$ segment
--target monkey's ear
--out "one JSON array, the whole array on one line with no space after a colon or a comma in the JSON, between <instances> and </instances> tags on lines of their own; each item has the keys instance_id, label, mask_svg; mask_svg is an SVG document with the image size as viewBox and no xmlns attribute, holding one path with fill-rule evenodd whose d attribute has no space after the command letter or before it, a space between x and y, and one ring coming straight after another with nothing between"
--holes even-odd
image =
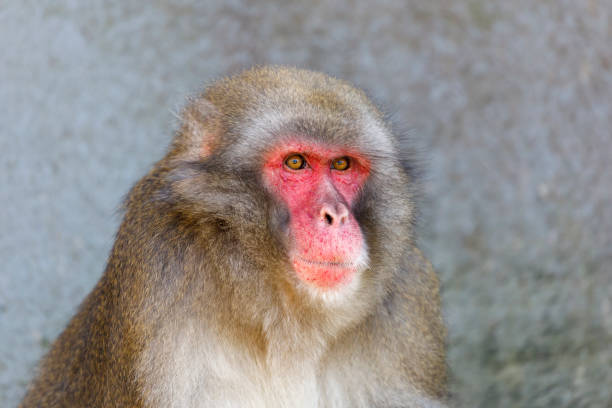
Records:
<instances>
[{"instance_id":1,"label":"monkey's ear","mask_svg":"<svg viewBox=\"0 0 612 408\"><path fill-rule=\"evenodd\" d=\"M178 154L184 159L195 161L208 158L215 150L219 146L221 131L220 114L213 104L203 98L197 98L192 100L183 110L181 116L182 121L178 137L175 144L175 148Z\"/></svg>"}]
</instances>

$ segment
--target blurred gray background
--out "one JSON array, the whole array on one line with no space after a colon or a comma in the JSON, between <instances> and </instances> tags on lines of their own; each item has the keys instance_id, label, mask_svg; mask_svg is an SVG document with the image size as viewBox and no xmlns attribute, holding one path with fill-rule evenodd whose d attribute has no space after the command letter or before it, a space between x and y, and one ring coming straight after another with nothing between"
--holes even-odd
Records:
<instances>
[{"instance_id":1,"label":"blurred gray background","mask_svg":"<svg viewBox=\"0 0 612 408\"><path fill-rule=\"evenodd\" d=\"M421 226L422 246L441 275L446 320L449 326L449 364L453 373L452 390L458 407L611 407L612 397L612 2L603 0L515 1L495 0L417 1L153 1L5 0L0 2L0 331L0 407L16 406L37 362L101 274L119 221L116 211L126 191L165 150L176 125L174 115L188 95L199 90L209 80L254 64L281 63L321 70L347 79L366 89L403 126L412 130L424 155L427 169Z\"/></svg>"}]
</instances>

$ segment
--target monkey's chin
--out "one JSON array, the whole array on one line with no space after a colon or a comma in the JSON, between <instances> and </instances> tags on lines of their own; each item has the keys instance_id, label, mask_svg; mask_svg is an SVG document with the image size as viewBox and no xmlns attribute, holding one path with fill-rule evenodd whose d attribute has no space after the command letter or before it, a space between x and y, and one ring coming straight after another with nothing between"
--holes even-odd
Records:
<instances>
[{"instance_id":1,"label":"monkey's chin","mask_svg":"<svg viewBox=\"0 0 612 408\"><path fill-rule=\"evenodd\" d=\"M333 262L313 260L306 259L298 255L292 257L292 265L298 277L304 282L321 290L327 291L337 289L350 283L360 268L358 263L348 262Z\"/></svg>"}]
</instances>

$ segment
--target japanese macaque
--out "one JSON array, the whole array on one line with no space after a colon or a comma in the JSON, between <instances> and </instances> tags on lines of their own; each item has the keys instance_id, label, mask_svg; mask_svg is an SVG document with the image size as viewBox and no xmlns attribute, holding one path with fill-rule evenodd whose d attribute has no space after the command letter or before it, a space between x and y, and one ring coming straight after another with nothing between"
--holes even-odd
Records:
<instances>
[{"instance_id":1,"label":"japanese macaque","mask_svg":"<svg viewBox=\"0 0 612 408\"><path fill-rule=\"evenodd\" d=\"M213 83L184 107L181 124L166 156L133 187L126 200L124 216L104 274L42 362L20 407L440 407L446 403L445 329L441 317L438 280L430 264L417 249L413 233L415 181L410 162L380 111L358 90L343 81L315 72L283 67L255 68Z\"/></svg>"}]
</instances>

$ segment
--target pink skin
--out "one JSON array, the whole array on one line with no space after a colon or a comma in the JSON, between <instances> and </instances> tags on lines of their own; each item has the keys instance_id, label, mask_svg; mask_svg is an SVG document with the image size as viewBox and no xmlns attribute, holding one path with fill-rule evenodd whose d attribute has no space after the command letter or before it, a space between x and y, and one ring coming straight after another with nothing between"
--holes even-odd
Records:
<instances>
[{"instance_id":1,"label":"pink skin","mask_svg":"<svg viewBox=\"0 0 612 408\"><path fill-rule=\"evenodd\" d=\"M300 279L322 289L330 289L350 280L358 268L356 263L364 250L364 239L358 224L351 211L352 206L369 173L369 164L359 153L336 146L329 146L298 139L283 144L272 151L266 156L263 170L264 182L267 188L279 197L287 206L290 213L290 228L292 240L289 256L295 272ZM306 161L306 168L294 170L285 165L285 160L294 154L300 154ZM351 162L346 170L332 169L332 160L347 156Z\"/></svg>"}]
</instances>

